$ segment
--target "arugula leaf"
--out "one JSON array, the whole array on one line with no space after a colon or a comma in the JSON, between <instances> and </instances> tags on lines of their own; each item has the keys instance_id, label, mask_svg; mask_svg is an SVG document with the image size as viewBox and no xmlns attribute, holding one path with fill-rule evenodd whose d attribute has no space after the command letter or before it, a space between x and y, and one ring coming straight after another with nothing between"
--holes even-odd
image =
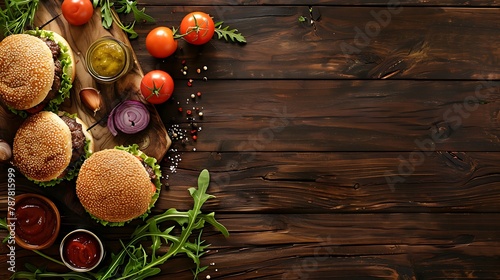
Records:
<instances>
[{"instance_id":1,"label":"arugula leaf","mask_svg":"<svg viewBox=\"0 0 500 280\"><path fill-rule=\"evenodd\" d=\"M5 0L5 8L3 11L0 7L0 29L4 36L7 36L13 34L18 34L23 32L27 26L33 26L33 22L35 17L35 14L38 8L39 0L25 1L27 0Z\"/></svg>"},{"instance_id":2,"label":"arugula leaf","mask_svg":"<svg viewBox=\"0 0 500 280\"><path fill-rule=\"evenodd\" d=\"M179 211L173 208L162 213L151 217L142 225L136 228L129 241L125 243L120 240L122 248L117 254L111 253L111 262L96 273L83 273L73 272L63 273L47 272L45 268L27 267L27 271L20 271L13 274L12 279L22 278L26 279L57 278L82 280L129 279L145 279L161 272L159 266L178 254L183 254L192 259L197 268L192 270L194 278L197 279L198 275L205 270L208 266L201 266L201 257L206 253L209 246L202 238L202 232L206 222L212 225L227 237L229 233L223 225L216 221L214 213L203 214L201 208L206 201L215 197L206 193L210 182L210 178L208 170L203 170L198 177L198 188L190 188L189 192L194 202L193 208L188 211ZM161 224L166 222L172 222L176 224L164 230L161 229ZM150 250L146 250L141 244L145 241L151 241ZM193 242L188 241L194 231L198 231L198 235ZM41 256L61 265L61 262L40 253ZM0 218L0 227L6 226L6 222ZM180 230L180 236L175 234ZM150 256L147 251L152 251Z\"/></svg>"},{"instance_id":3,"label":"arugula leaf","mask_svg":"<svg viewBox=\"0 0 500 280\"><path fill-rule=\"evenodd\" d=\"M223 21L222 21L215 23L215 31L219 39L223 38L227 41L243 43L247 42L245 38L237 29L233 29L229 30L229 26L223 27L222 28Z\"/></svg>"},{"instance_id":4,"label":"arugula leaf","mask_svg":"<svg viewBox=\"0 0 500 280\"><path fill-rule=\"evenodd\" d=\"M100 7L102 20L102 26L107 29L111 28L113 22L125 32L128 33L130 39L136 38L138 35L134 28L136 22L141 21L149 22L153 22L156 20L149 15L145 13L145 8L141 9L137 8L137 0L117 0L113 1L109 0L93 0L93 4L94 8ZM134 17L134 21L127 25L123 24L117 14L128 14L133 13ZM113 5L115 8L113 11Z\"/></svg>"}]
</instances>

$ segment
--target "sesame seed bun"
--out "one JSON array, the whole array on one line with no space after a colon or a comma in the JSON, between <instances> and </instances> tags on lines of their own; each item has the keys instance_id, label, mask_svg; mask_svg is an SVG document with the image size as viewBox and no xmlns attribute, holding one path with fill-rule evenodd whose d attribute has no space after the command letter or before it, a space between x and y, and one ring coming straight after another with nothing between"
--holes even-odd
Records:
<instances>
[{"instance_id":1,"label":"sesame seed bun","mask_svg":"<svg viewBox=\"0 0 500 280\"><path fill-rule=\"evenodd\" d=\"M6 37L0 44L0 98L9 106L19 110L25 110L33 107L42 102L46 97L52 86L54 78L54 63L50 49L43 41L36 37L25 34L17 34Z\"/></svg>"},{"instance_id":2,"label":"sesame seed bun","mask_svg":"<svg viewBox=\"0 0 500 280\"><path fill-rule=\"evenodd\" d=\"M75 77L76 71L74 55L70 45L63 37L55 32L43 30L31 30L24 34L16 34L8 36L0 42L0 99L15 113L32 108L40 104L44 104L48 103L48 110L55 111L60 103L65 99L69 97L69 90ZM59 91L57 96L51 100L46 100L54 82L54 75L55 65L50 48L46 44L40 37L51 39L61 47L61 53L58 58L61 62L63 74Z\"/></svg>"},{"instance_id":3,"label":"sesame seed bun","mask_svg":"<svg viewBox=\"0 0 500 280\"><path fill-rule=\"evenodd\" d=\"M82 205L93 217L107 222L116 223L122 223L136 218L146 213L150 207L153 193L151 191L151 181L147 172L138 158L125 151L116 149L106 149L94 153L86 160L81 167L76 183L76 193Z\"/></svg>"},{"instance_id":4,"label":"sesame seed bun","mask_svg":"<svg viewBox=\"0 0 500 280\"><path fill-rule=\"evenodd\" d=\"M87 130L87 125L75 115L70 115L60 110L59 115L49 111L42 111L27 118L18 129L14 138L13 149L13 164L17 167L19 171L29 179L42 186L53 186L64 180L70 180L74 178L87 154L91 154L94 149L94 141L92 136ZM66 122L60 117L64 115L71 118L80 124L86 142L84 147L83 156L75 160L73 157L73 148L72 133Z\"/></svg>"},{"instance_id":5,"label":"sesame seed bun","mask_svg":"<svg viewBox=\"0 0 500 280\"><path fill-rule=\"evenodd\" d=\"M70 162L72 154L71 133L69 128L59 116L51 112L43 111L39 113L31 116L25 120L16 133L13 144L13 163L23 175L32 180L46 182L58 178L65 170L68 166Z\"/></svg>"}]
</instances>

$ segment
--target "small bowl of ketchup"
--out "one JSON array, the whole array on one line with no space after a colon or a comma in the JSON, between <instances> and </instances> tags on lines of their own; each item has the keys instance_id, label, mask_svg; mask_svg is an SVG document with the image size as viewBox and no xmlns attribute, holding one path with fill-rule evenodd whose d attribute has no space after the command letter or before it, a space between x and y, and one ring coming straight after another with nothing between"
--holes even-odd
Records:
<instances>
[{"instance_id":1,"label":"small bowl of ketchup","mask_svg":"<svg viewBox=\"0 0 500 280\"><path fill-rule=\"evenodd\" d=\"M15 241L20 247L31 250L39 250L48 248L54 243L59 233L61 221L59 212L55 204L47 198L41 195L28 193L30 194L22 194L15 197L15 203L13 207L9 207L8 214L8 221L14 224Z\"/></svg>"},{"instance_id":2,"label":"small bowl of ketchup","mask_svg":"<svg viewBox=\"0 0 500 280\"><path fill-rule=\"evenodd\" d=\"M104 256L104 249L101 241L93 232L83 229L76 229L67 234L63 239L60 245L60 255L63 262L70 269L77 272L86 272L98 267Z\"/></svg>"}]
</instances>

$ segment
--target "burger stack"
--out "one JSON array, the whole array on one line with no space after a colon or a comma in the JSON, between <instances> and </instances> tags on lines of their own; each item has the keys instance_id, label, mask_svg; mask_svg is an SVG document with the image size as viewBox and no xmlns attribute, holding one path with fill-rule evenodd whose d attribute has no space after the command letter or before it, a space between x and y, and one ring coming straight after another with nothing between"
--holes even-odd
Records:
<instances>
[{"instance_id":1,"label":"burger stack","mask_svg":"<svg viewBox=\"0 0 500 280\"><path fill-rule=\"evenodd\" d=\"M136 145L103 150L95 152L92 136L87 130L86 124L74 114L59 111L59 105L70 96L70 91L75 75L75 60L71 47L63 37L52 31L32 30L22 34L9 35L0 42L0 99L9 110L25 119L17 131L13 141L12 162L15 168L26 177L37 184L46 187L54 186L65 180L71 180L76 177L76 192L80 201L90 216L104 225L120 226L138 217L145 217L158 198L161 187L160 180L161 172L156 160L141 152Z\"/></svg>"}]
</instances>

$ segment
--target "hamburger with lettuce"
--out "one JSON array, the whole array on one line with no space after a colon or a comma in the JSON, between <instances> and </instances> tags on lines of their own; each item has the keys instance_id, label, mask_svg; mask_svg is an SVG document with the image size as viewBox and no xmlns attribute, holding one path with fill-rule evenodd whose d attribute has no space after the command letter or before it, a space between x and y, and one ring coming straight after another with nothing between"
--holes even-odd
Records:
<instances>
[{"instance_id":1,"label":"hamburger with lettuce","mask_svg":"<svg viewBox=\"0 0 500 280\"><path fill-rule=\"evenodd\" d=\"M53 31L39 30L30 30L23 34L16 34L8 36L0 42L0 99L13 112L24 117L41 110L45 110L57 112L59 105L70 96L70 91L75 75L75 61L71 47L63 37Z\"/></svg>"},{"instance_id":2,"label":"hamburger with lettuce","mask_svg":"<svg viewBox=\"0 0 500 280\"><path fill-rule=\"evenodd\" d=\"M113 226L122 226L136 218L146 218L159 196L161 188L161 171L156 159L148 156L137 148L139 147L135 144L130 146L119 146L112 149L106 149L95 152L81 166L76 183L76 193L82 205L92 218L104 225Z\"/></svg>"},{"instance_id":3,"label":"hamburger with lettuce","mask_svg":"<svg viewBox=\"0 0 500 280\"><path fill-rule=\"evenodd\" d=\"M87 130L86 124L76 116L61 111L59 115L49 111L43 111L27 117L18 129L14 137L12 153L14 166L25 176L36 183L43 186L53 186L59 183L63 180L71 180L76 176L79 169L84 160L92 153L94 145L92 136Z\"/></svg>"}]
</instances>

